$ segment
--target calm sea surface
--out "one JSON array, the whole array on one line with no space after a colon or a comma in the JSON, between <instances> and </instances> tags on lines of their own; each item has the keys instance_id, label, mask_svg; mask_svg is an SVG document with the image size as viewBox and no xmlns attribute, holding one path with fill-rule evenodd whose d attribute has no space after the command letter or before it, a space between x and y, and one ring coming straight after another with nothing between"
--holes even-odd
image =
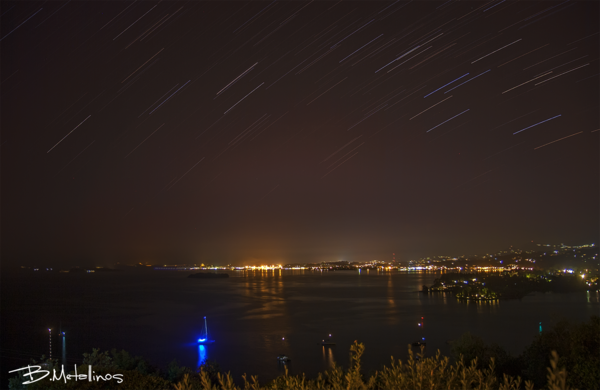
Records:
<instances>
[{"instance_id":1,"label":"calm sea surface","mask_svg":"<svg viewBox=\"0 0 600 390\"><path fill-rule=\"evenodd\" d=\"M429 273L367 272L342 271L332 272L294 271L230 272L230 278L219 280L188 279L187 272L163 271L122 272L114 273L17 275L10 279L2 276L1 352L3 384L8 371L27 364L30 357L39 358L41 354L48 354L48 327L54 330L52 357L62 358L62 342L57 335L60 328L66 332L66 361L81 364L82 354L96 348L107 350L115 347L146 358L153 364L164 367L175 358L183 365L196 366L202 358L215 360L223 371L230 371L238 381L243 373L257 375L262 384L283 372L283 366L275 360L278 354L285 354L293 360L288 366L292 374L306 373L310 378L335 363L348 366L350 346L355 339L366 345L363 367L367 373L389 363L391 356L405 360L410 342L426 337L428 354L438 349L449 355L448 342L468 332L478 335L488 342L496 342L513 354L519 354L539 331L539 322L548 327L564 317L574 321L587 321L589 317L600 313L599 293L536 294L517 300L494 303L462 303L447 295L418 293L422 285L430 285L439 274ZM217 341L201 350L194 342L201 335L204 315L208 320L209 336ZM324 348L318 343L330 334L337 345ZM424 328L417 326L423 316Z\"/></svg>"}]
</instances>

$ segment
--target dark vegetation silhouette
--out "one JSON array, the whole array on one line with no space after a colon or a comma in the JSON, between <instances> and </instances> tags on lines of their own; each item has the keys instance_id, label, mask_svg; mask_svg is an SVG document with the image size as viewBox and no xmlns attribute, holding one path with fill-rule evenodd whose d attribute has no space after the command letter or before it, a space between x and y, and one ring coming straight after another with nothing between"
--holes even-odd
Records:
<instances>
[{"instance_id":1,"label":"dark vegetation silhouette","mask_svg":"<svg viewBox=\"0 0 600 390\"><path fill-rule=\"evenodd\" d=\"M277 390L384 390L407 389L486 389L508 390L531 389L565 390L570 389L600 389L600 317L592 316L588 322L577 324L564 320L537 336L520 356L513 357L496 344L486 344L480 337L467 333L452 343L450 357L441 355L439 351L433 356L426 356L424 348L415 355L409 345L409 355L406 361L395 360L392 356L390 365L370 375L364 375L361 369L361 358L365 349L364 345L355 341L351 348L351 363L348 369L336 366L311 379L304 375L290 376L287 371L267 384L261 386L257 377L244 375L242 386L237 385L230 373L222 373L217 363L208 359L197 371L173 361L162 371L141 357L135 357L124 351L101 352L97 349L85 354L79 372L87 373L88 365L92 366L96 375L122 374L123 382L109 381L50 381L51 376L29 385L21 384L29 379L20 372L9 380L9 388L35 390L83 389L88 390L104 389L191 390ZM58 360L49 360L42 357L43 365L44 369L51 371L55 367L59 368Z\"/></svg>"}]
</instances>

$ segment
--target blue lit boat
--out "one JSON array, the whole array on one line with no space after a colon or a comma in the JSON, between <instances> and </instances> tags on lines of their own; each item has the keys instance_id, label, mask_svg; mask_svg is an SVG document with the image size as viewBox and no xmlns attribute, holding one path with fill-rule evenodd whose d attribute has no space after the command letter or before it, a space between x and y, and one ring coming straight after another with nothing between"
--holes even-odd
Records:
<instances>
[{"instance_id":1,"label":"blue lit boat","mask_svg":"<svg viewBox=\"0 0 600 390\"><path fill-rule=\"evenodd\" d=\"M206 317L205 315L204 319L204 323L205 321L203 332L201 336L198 340L198 344L207 344L214 343L214 340L210 340L208 335L208 331Z\"/></svg>"}]
</instances>

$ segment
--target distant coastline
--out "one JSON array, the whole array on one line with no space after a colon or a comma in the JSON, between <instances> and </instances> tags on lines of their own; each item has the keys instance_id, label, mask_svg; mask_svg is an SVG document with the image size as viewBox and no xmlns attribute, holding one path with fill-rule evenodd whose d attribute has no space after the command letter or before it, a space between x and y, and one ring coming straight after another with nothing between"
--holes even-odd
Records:
<instances>
[{"instance_id":1,"label":"distant coastline","mask_svg":"<svg viewBox=\"0 0 600 390\"><path fill-rule=\"evenodd\" d=\"M456 272L442 274L440 278L435 279L434 283L431 287L423 286L422 293L439 292L450 292L459 300L493 301L500 299L521 299L527 295L536 292L572 292L598 289L598 276L591 277L586 280L582 277L564 272L522 271L505 271L500 273L480 273Z\"/></svg>"}]
</instances>

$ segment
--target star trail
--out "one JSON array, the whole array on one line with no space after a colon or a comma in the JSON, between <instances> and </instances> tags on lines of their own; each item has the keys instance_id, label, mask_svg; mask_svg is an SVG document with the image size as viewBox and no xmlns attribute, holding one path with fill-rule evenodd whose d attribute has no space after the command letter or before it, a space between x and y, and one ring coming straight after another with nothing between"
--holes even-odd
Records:
<instances>
[{"instance_id":1,"label":"star trail","mask_svg":"<svg viewBox=\"0 0 600 390\"><path fill-rule=\"evenodd\" d=\"M223 264L259 259L269 264L307 261L387 259L392 252L400 259L443 253L458 254L498 249L524 242L591 242L599 236L599 3L590 1L395 1L385 2L349 1L244 1L1 2L2 226L4 261L14 262L34 260L107 262L121 259L213 262Z\"/></svg>"}]
</instances>

